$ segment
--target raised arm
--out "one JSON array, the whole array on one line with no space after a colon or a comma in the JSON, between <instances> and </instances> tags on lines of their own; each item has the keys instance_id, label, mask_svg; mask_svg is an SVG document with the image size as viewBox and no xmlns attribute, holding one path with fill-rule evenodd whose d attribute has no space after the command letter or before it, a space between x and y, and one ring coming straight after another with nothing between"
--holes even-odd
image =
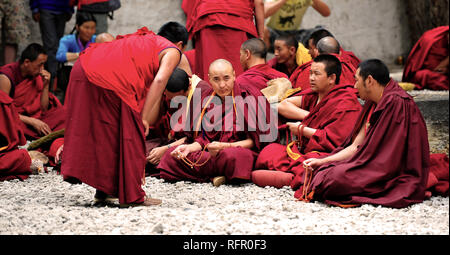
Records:
<instances>
[{"instance_id":1,"label":"raised arm","mask_svg":"<svg viewBox=\"0 0 450 255\"><path fill-rule=\"evenodd\" d=\"M322 15L322 16L327 17L331 14L331 12L327 4L320 0L313 0L312 5L313 8Z\"/></svg>"},{"instance_id":2,"label":"raised arm","mask_svg":"<svg viewBox=\"0 0 450 255\"><path fill-rule=\"evenodd\" d=\"M269 1L264 3L264 17L267 18L271 16L283 6L287 1L288 0L279 0L277 1Z\"/></svg>"}]
</instances>

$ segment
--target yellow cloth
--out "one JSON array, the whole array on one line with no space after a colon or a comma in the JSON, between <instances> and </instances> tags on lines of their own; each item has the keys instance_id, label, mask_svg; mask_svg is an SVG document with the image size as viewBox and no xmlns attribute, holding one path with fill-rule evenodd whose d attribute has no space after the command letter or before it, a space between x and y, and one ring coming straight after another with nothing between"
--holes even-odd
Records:
<instances>
[{"instance_id":1,"label":"yellow cloth","mask_svg":"<svg viewBox=\"0 0 450 255\"><path fill-rule=\"evenodd\" d=\"M288 0L281 8L270 17L267 26L273 29L282 31L293 30L299 30L300 28L303 17L308 8L308 7L312 5L312 0ZM272 2L275 0L269 0Z\"/></svg>"},{"instance_id":2,"label":"yellow cloth","mask_svg":"<svg viewBox=\"0 0 450 255\"><path fill-rule=\"evenodd\" d=\"M298 66L299 66L312 60L312 58L308 51L308 49L301 43L299 43L296 55L296 61Z\"/></svg>"},{"instance_id":3,"label":"yellow cloth","mask_svg":"<svg viewBox=\"0 0 450 255\"><path fill-rule=\"evenodd\" d=\"M405 91L409 91L413 90L416 86L415 84L406 82L400 82L398 83L400 87L402 87Z\"/></svg>"}]
</instances>

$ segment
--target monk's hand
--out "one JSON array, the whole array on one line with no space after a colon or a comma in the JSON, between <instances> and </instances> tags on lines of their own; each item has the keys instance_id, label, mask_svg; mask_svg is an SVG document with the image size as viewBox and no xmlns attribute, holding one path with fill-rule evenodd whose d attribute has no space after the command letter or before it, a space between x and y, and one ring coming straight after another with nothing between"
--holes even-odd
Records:
<instances>
[{"instance_id":1,"label":"monk's hand","mask_svg":"<svg viewBox=\"0 0 450 255\"><path fill-rule=\"evenodd\" d=\"M45 86L47 86L49 83L51 78L51 74L47 71L43 69L42 69L40 73L39 74L42 78L44 85Z\"/></svg>"},{"instance_id":2,"label":"monk's hand","mask_svg":"<svg viewBox=\"0 0 450 255\"><path fill-rule=\"evenodd\" d=\"M208 152L212 155L210 156L215 156L222 150L228 147L230 147L230 144L228 143L218 142L214 141L214 142L208 144L207 147Z\"/></svg>"},{"instance_id":3,"label":"monk's hand","mask_svg":"<svg viewBox=\"0 0 450 255\"><path fill-rule=\"evenodd\" d=\"M172 156L179 159L184 158L190 153L190 146L186 144L181 144L183 145L176 146L178 147L171 152L171 156Z\"/></svg>"},{"instance_id":4,"label":"monk's hand","mask_svg":"<svg viewBox=\"0 0 450 255\"><path fill-rule=\"evenodd\" d=\"M57 163L61 160L62 152L63 154L63 149L64 145L61 145L58 149L55 156L55 162Z\"/></svg>"},{"instance_id":5,"label":"monk's hand","mask_svg":"<svg viewBox=\"0 0 450 255\"><path fill-rule=\"evenodd\" d=\"M31 123L30 123L37 132L42 135L47 135L51 133L52 131L48 125L44 122L40 120L35 118L31 118Z\"/></svg>"},{"instance_id":6,"label":"monk's hand","mask_svg":"<svg viewBox=\"0 0 450 255\"><path fill-rule=\"evenodd\" d=\"M300 124L301 126L301 122L299 121L297 122L287 122L286 124L288 127L291 133L296 135L298 132L298 128Z\"/></svg>"},{"instance_id":7,"label":"monk's hand","mask_svg":"<svg viewBox=\"0 0 450 255\"><path fill-rule=\"evenodd\" d=\"M165 152L166 152L168 148L167 146L163 146L161 147L157 147L151 150L149 154L146 159L147 159L148 162L155 165L159 164L160 161Z\"/></svg>"},{"instance_id":8,"label":"monk's hand","mask_svg":"<svg viewBox=\"0 0 450 255\"><path fill-rule=\"evenodd\" d=\"M144 132L145 138L149 133L149 125L148 121L143 119L142 121L144 128Z\"/></svg>"},{"instance_id":9,"label":"monk's hand","mask_svg":"<svg viewBox=\"0 0 450 255\"><path fill-rule=\"evenodd\" d=\"M316 169L321 166L321 165L325 163L320 159L316 158L311 158L304 160L303 163L304 166L309 167L314 170L315 169Z\"/></svg>"}]
</instances>

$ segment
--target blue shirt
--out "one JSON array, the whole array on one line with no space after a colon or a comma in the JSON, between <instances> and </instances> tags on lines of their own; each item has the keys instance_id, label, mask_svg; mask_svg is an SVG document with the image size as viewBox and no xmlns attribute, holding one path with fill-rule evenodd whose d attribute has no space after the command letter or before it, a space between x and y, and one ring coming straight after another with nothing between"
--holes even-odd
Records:
<instances>
[{"instance_id":1,"label":"blue shirt","mask_svg":"<svg viewBox=\"0 0 450 255\"><path fill-rule=\"evenodd\" d=\"M76 53L80 52L85 49L79 42L75 34L64 35L60 40L59 45L56 55L56 59L60 62L64 62L63 63L67 61L67 58L66 53ZM93 35L91 39L87 44L87 45L90 43L94 43L97 35Z\"/></svg>"}]
</instances>

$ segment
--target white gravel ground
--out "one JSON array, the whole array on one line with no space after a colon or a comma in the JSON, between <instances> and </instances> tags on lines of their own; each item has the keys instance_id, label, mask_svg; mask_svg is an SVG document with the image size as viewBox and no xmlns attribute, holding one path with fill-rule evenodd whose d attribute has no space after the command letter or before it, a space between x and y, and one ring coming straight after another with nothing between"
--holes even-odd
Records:
<instances>
[{"instance_id":1,"label":"white gravel ground","mask_svg":"<svg viewBox=\"0 0 450 255\"><path fill-rule=\"evenodd\" d=\"M308 203L297 201L293 196L293 191L288 187L280 189L270 188L262 188L250 183L237 186L225 185L216 188L209 183L200 184L187 182L167 183L159 179L147 177L147 182L144 188L147 194L163 200L162 205L151 207L140 207L121 209L115 203L108 207L99 207L93 206L94 189L86 184L72 185L63 181L61 176L53 172L34 175L22 182L17 180L0 182L0 235L49 235L58 234L63 235L108 234L183 235L187 234L248 235L252 234L279 235L353 234L357 235L402 234L449 235L449 197L433 197L429 200L403 209L393 209L368 205L346 209L329 206L320 202Z\"/></svg>"}]
</instances>

